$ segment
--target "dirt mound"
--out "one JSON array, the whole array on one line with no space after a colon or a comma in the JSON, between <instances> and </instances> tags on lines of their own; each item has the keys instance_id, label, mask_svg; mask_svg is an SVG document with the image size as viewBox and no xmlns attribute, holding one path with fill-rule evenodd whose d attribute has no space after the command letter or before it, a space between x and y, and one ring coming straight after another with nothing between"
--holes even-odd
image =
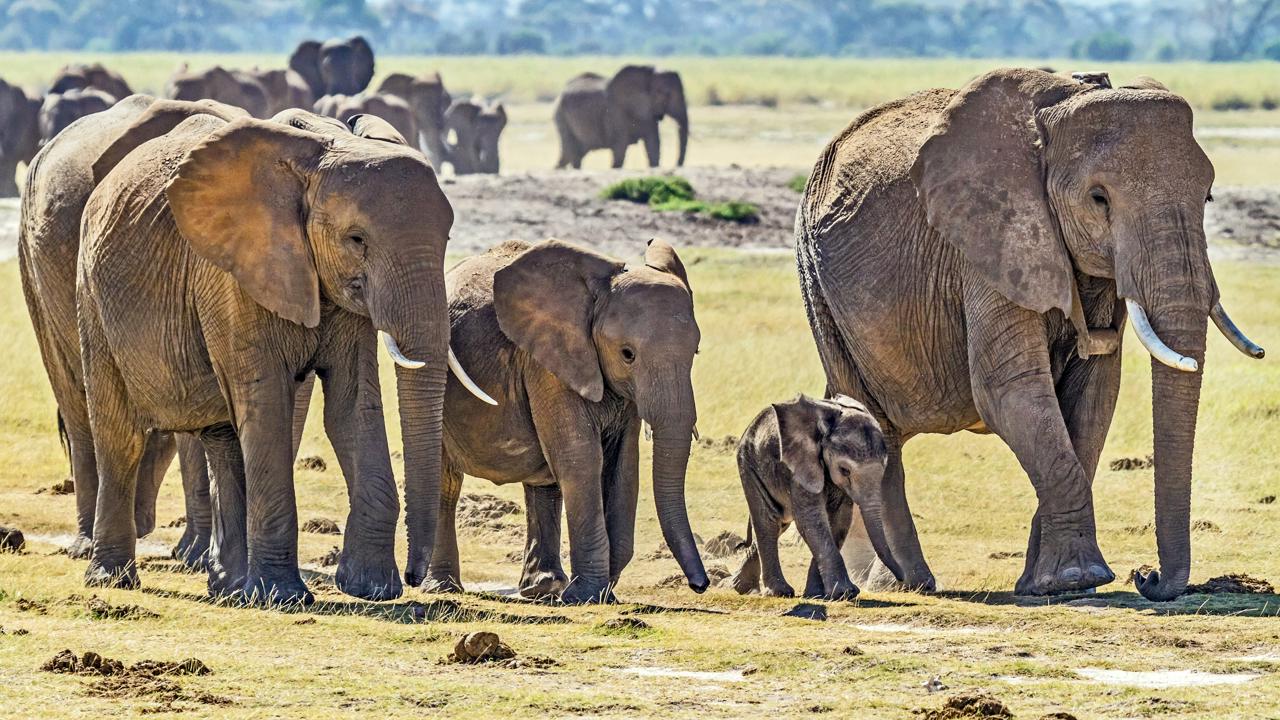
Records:
<instances>
[{"instance_id":1,"label":"dirt mound","mask_svg":"<svg viewBox=\"0 0 1280 720\"><path fill-rule=\"evenodd\" d=\"M312 559L311 562L316 565L322 567L331 567L339 564L342 554L341 550L338 546L334 546L323 555Z\"/></svg>"},{"instance_id":2,"label":"dirt mound","mask_svg":"<svg viewBox=\"0 0 1280 720\"><path fill-rule=\"evenodd\" d=\"M32 600L24 598L18 598L15 602L16 609L23 612L33 612L42 615L47 614L48 610L48 604L44 602Z\"/></svg>"},{"instance_id":3,"label":"dirt mound","mask_svg":"<svg viewBox=\"0 0 1280 720\"><path fill-rule=\"evenodd\" d=\"M74 485L74 480L70 477L49 487L43 487L36 490L34 494L43 494L47 493L53 495L64 495L73 494L75 490Z\"/></svg>"},{"instance_id":4,"label":"dirt mound","mask_svg":"<svg viewBox=\"0 0 1280 720\"><path fill-rule=\"evenodd\" d=\"M995 560L1019 558L1025 558L1025 551L996 551L988 555L989 559Z\"/></svg>"},{"instance_id":5,"label":"dirt mound","mask_svg":"<svg viewBox=\"0 0 1280 720\"><path fill-rule=\"evenodd\" d=\"M1059 711L1042 715L1038 720L1077 720L1076 716L1072 715L1071 713Z\"/></svg>"},{"instance_id":6,"label":"dirt mound","mask_svg":"<svg viewBox=\"0 0 1280 720\"><path fill-rule=\"evenodd\" d=\"M318 456L308 456L298 458L295 463L295 470L305 470L319 472L325 472L327 469L327 464L325 460Z\"/></svg>"},{"instance_id":7,"label":"dirt mound","mask_svg":"<svg viewBox=\"0 0 1280 720\"><path fill-rule=\"evenodd\" d=\"M0 551L16 552L20 552L24 549L25 543L25 537L22 531L18 529L0 526Z\"/></svg>"},{"instance_id":8,"label":"dirt mound","mask_svg":"<svg viewBox=\"0 0 1280 720\"><path fill-rule=\"evenodd\" d=\"M949 697L941 708L935 709L919 709L915 711L925 720L965 720L971 718L1013 718L1012 712L1001 702L995 698L988 695L976 694L963 694Z\"/></svg>"},{"instance_id":9,"label":"dirt mound","mask_svg":"<svg viewBox=\"0 0 1280 720\"><path fill-rule=\"evenodd\" d=\"M732 574L727 568L721 565L706 566L705 571L712 586L727 578ZM665 588L682 588L687 586L688 581L686 577L683 573L676 573L665 578L658 583L656 587Z\"/></svg>"},{"instance_id":10,"label":"dirt mound","mask_svg":"<svg viewBox=\"0 0 1280 720\"><path fill-rule=\"evenodd\" d=\"M1275 495L1267 495L1258 499L1257 502L1259 504L1272 504L1276 502L1277 496Z\"/></svg>"},{"instance_id":11,"label":"dirt mound","mask_svg":"<svg viewBox=\"0 0 1280 720\"><path fill-rule=\"evenodd\" d=\"M1154 467L1154 462L1153 455L1148 455L1144 458L1138 457L1129 457L1119 458L1110 462L1109 467L1111 471L1128 471L1146 469Z\"/></svg>"},{"instance_id":12,"label":"dirt mound","mask_svg":"<svg viewBox=\"0 0 1280 720\"><path fill-rule=\"evenodd\" d=\"M1246 574L1230 574L1212 578L1205 583L1188 585L1183 594L1219 594L1223 593L1236 594L1274 594L1275 590L1271 583L1263 579L1252 577Z\"/></svg>"},{"instance_id":13,"label":"dirt mound","mask_svg":"<svg viewBox=\"0 0 1280 720\"><path fill-rule=\"evenodd\" d=\"M185 515L176 518L168 523L165 527L172 528L179 528L184 527L187 523L187 519Z\"/></svg>"},{"instance_id":14,"label":"dirt mound","mask_svg":"<svg viewBox=\"0 0 1280 720\"><path fill-rule=\"evenodd\" d=\"M336 535L341 534L340 528L335 521L325 518L312 518L302 524L301 531L318 534L331 534Z\"/></svg>"},{"instance_id":15,"label":"dirt mound","mask_svg":"<svg viewBox=\"0 0 1280 720\"><path fill-rule=\"evenodd\" d=\"M516 654L509 646L502 642L496 633L483 631L466 634L457 642L452 653L445 658L445 662L454 663L473 664L498 661L514 658Z\"/></svg>"},{"instance_id":16,"label":"dirt mound","mask_svg":"<svg viewBox=\"0 0 1280 720\"><path fill-rule=\"evenodd\" d=\"M0 625L0 636L8 635L17 637L18 636L24 636L29 634L29 631L21 628L9 630Z\"/></svg>"},{"instance_id":17,"label":"dirt mound","mask_svg":"<svg viewBox=\"0 0 1280 720\"><path fill-rule=\"evenodd\" d=\"M150 610L137 605L113 605L95 595L83 600L85 609L92 619L125 620L152 619L160 618L160 615ZM70 599L74 601L79 601L83 599L73 595Z\"/></svg>"},{"instance_id":18,"label":"dirt mound","mask_svg":"<svg viewBox=\"0 0 1280 720\"><path fill-rule=\"evenodd\" d=\"M1217 533L1222 533L1221 527L1212 521L1204 520L1196 520L1192 522L1191 529L1194 531Z\"/></svg>"},{"instance_id":19,"label":"dirt mound","mask_svg":"<svg viewBox=\"0 0 1280 720\"><path fill-rule=\"evenodd\" d=\"M522 514L524 510L519 503L488 494L469 493L460 497L457 509L456 522L458 527L478 532L494 533L514 538L518 536L523 537L525 530L524 523L513 520L510 516Z\"/></svg>"},{"instance_id":20,"label":"dirt mound","mask_svg":"<svg viewBox=\"0 0 1280 720\"><path fill-rule=\"evenodd\" d=\"M706 542L703 548L704 555L713 558L727 557L735 554L741 549L745 549L745 538L731 531L723 531Z\"/></svg>"},{"instance_id":21,"label":"dirt mound","mask_svg":"<svg viewBox=\"0 0 1280 720\"><path fill-rule=\"evenodd\" d=\"M641 560L648 560L652 561L661 560L674 559L674 556L665 541L660 541L657 547L652 551L640 557ZM700 547L704 544L701 536L695 533L694 535L695 545Z\"/></svg>"}]
</instances>

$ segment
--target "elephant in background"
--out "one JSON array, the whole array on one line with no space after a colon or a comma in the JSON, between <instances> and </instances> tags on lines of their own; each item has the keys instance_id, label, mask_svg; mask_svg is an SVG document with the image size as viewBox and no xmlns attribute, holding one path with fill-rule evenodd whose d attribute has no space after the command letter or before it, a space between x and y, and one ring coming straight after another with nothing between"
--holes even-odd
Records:
<instances>
[{"instance_id":1,"label":"elephant in background","mask_svg":"<svg viewBox=\"0 0 1280 720\"><path fill-rule=\"evenodd\" d=\"M522 482L526 498L528 533L520 592L533 598L556 595L571 603L610 601L621 572L633 555L641 421L654 428L653 477L655 500L664 537L694 590L703 592L709 583L688 522L683 489L696 415L690 372L700 338L685 268L672 248L660 240L651 241L642 264L630 265L574 245L552 240L536 244L509 241L455 266L447 275L451 336L460 360L475 371L478 385L501 402L494 408L469 396L460 377L449 380L445 400L445 448L441 516L428 587L446 591L462 589L454 515L464 473L500 484ZM562 498L568 521L573 578L567 582L559 558Z\"/></svg>"},{"instance_id":2,"label":"elephant in background","mask_svg":"<svg viewBox=\"0 0 1280 720\"><path fill-rule=\"evenodd\" d=\"M334 118L346 123L356 116L364 114L376 116L389 123L406 142L410 138L415 138L418 134L411 109L407 103L398 96L378 93L363 93L354 97L342 95L327 95L315 103L315 113Z\"/></svg>"},{"instance_id":3,"label":"elephant in background","mask_svg":"<svg viewBox=\"0 0 1280 720\"><path fill-rule=\"evenodd\" d=\"M374 74L375 67L374 54L370 45L362 36L354 36L345 40L332 39L323 43L311 39L300 43L289 58L288 67L300 75L309 86L313 96L317 98L327 95L355 95L364 91L368 86Z\"/></svg>"},{"instance_id":4,"label":"elephant in background","mask_svg":"<svg viewBox=\"0 0 1280 720\"><path fill-rule=\"evenodd\" d=\"M445 115L452 101L439 73L431 73L416 77L403 73L392 73L383 79L377 90L379 94L396 96L406 101L411 109L418 135L412 138L428 157L434 167L438 170L442 169L445 162L449 161L449 152L446 146L446 126Z\"/></svg>"},{"instance_id":5,"label":"elephant in background","mask_svg":"<svg viewBox=\"0 0 1280 720\"><path fill-rule=\"evenodd\" d=\"M169 99L189 101L207 99L242 108L255 118L268 118L269 103L265 89L254 77L241 71L231 70L216 65L202 72L191 72L185 62L169 80L166 94Z\"/></svg>"},{"instance_id":6,"label":"elephant in background","mask_svg":"<svg viewBox=\"0 0 1280 720\"><path fill-rule=\"evenodd\" d=\"M797 259L803 295L830 393L845 393L865 403L884 429L890 457L884 479L885 517L892 553L910 586L932 588L935 581L923 557L905 496L901 446L920 433L994 432L1010 447L1031 479L1038 499L1018 594L1049 594L1092 588L1114 580L1096 541L1092 483L1119 393L1121 332L1127 316L1152 359L1156 521L1160 571L1135 576L1138 589L1149 600L1170 600L1185 590L1190 570L1190 504L1192 457L1208 320L1212 319L1236 347L1257 358L1263 351L1242 335L1223 310L1206 247L1203 217L1215 170L1192 134L1192 112L1186 101L1153 81L1116 89L1027 69L1002 69L983 75L959 90L927 90L862 113L822 151L805 190L796 222Z\"/></svg>"},{"instance_id":7,"label":"elephant in background","mask_svg":"<svg viewBox=\"0 0 1280 720\"><path fill-rule=\"evenodd\" d=\"M39 144L43 146L49 142L59 133L79 118L106 110L116 104L117 98L101 90L89 87L81 89L70 89L60 93L50 93L44 97L39 114Z\"/></svg>"},{"instance_id":8,"label":"elephant in background","mask_svg":"<svg viewBox=\"0 0 1280 720\"><path fill-rule=\"evenodd\" d=\"M17 167L19 163L30 164L39 147L39 120L42 97L30 94L22 88L0 79L0 197L16 197L20 194L17 178Z\"/></svg>"},{"instance_id":9,"label":"elephant in background","mask_svg":"<svg viewBox=\"0 0 1280 720\"><path fill-rule=\"evenodd\" d=\"M580 168L583 156L591 150L608 149L612 152L612 168L622 167L628 146L643 140L650 168L658 166L660 152L658 123L665 116L673 119L679 127L679 146L677 166L684 166L689 129L687 105L680 75L673 71L660 71L651 66L627 65L609 79L593 73L585 73L570 80L555 102L554 119L559 136L561 152L557 167Z\"/></svg>"},{"instance_id":10,"label":"elephant in background","mask_svg":"<svg viewBox=\"0 0 1280 720\"><path fill-rule=\"evenodd\" d=\"M449 157L458 175L478 173L498 174L500 168L499 153L500 136L507 123L507 114L501 102L487 103L481 97L468 100L457 100L452 103L445 115L446 138L451 133L454 140L448 145Z\"/></svg>"},{"instance_id":11,"label":"elephant in background","mask_svg":"<svg viewBox=\"0 0 1280 720\"><path fill-rule=\"evenodd\" d=\"M48 94L59 94L74 90L96 89L106 93L117 100L122 99L134 94L126 80L118 73L107 68L100 63L85 64L73 63L63 67L55 77Z\"/></svg>"},{"instance_id":12,"label":"elephant in background","mask_svg":"<svg viewBox=\"0 0 1280 720\"><path fill-rule=\"evenodd\" d=\"M270 117L291 108L311 109L317 97L312 95L312 90L303 77L295 71L281 68L262 70L255 68L244 73L262 86L266 97L266 116Z\"/></svg>"},{"instance_id":13,"label":"elephant in background","mask_svg":"<svg viewBox=\"0 0 1280 720\"><path fill-rule=\"evenodd\" d=\"M90 418L100 483L87 585L137 586L131 505L146 434L161 429L198 434L209 463L214 499L209 591L283 602L312 600L297 568L297 512L293 495L291 430L298 386L313 371L325 388L325 427L346 476L351 505L336 585L349 594L372 599L393 598L402 592L392 547L399 504L387 446L377 374L376 343L379 332L396 360L405 460L410 583L421 582L431 555L439 503L441 417L449 350L442 263L453 212L425 159L402 146L393 128L366 115L359 136L333 120L292 109L273 121L194 115L106 168L119 154L108 148L94 166L100 181L84 208L76 301ZM137 278L138 268L162 268L164 282ZM131 131L148 129L137 124L116 143L132 144Z\"/></svg>"}]
</instances>

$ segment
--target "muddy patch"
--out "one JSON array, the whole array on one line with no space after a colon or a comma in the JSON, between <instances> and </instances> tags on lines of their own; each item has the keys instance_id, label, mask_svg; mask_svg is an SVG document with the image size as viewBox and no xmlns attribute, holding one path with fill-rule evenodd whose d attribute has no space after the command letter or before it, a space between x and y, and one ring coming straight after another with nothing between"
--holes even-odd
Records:
<instances>
[{"instance_id":1,"label":"muddy patch","mask_svg":"<svg viewBox=\"0 0 1280 720\"><path fill-rule=\"evenodd\" d=\"M915 711L923 720L962 720L970 718L1014 718L1013 714L1001 701L989 695L979 694L963 694L948 697L941 708L927 709L919 709Z\"/></svg>"},{"instance_id":2,"label":"muddy patch","mask_svg":"<svg viewBox=\"0 0 1280 720\"><path fill-rule=\"evenodd\" d=\"M202 676L212 674L210 668L197 658L189 658L178 662L149 660L142 660L126 667L122 661L105 657L93 652L87 652L79 656L70 650L63 650L42 665L40 669L46 672L74 675L96 679L85 686L85 694L93 697L119 700L132 699L144 699L159 702L160 708L147 708L144 712L164 712L181 711L175 704L184 702L211 705L230 705L230 699L204 692L186 689L172 678L182 676Z\"/></svg>"},{"instance_id":3,"label":"muddy patch","mask_svg":"<svg viewBox=\"0 0 1280 720\"><path fill-rule=\"evenodd\" d=\"M1243 673L1212 673L1196 670L1129 671L1098 668L1082 668L1074 670L1076 674L1085 679L1104 684L1150 689L1162 689L1184 687L1204 687L1208 686L1244 684L1261 677L1257 674Z\"/></svg>"},{"instance_id":4,"label":"muddy patch","mask_svg":"<svg viewBox=\"0 0 1280 720\"><path fill-rule=\"evenodd\" d=\"M300 531L317 534L329 534L336 535L341 534L340 528L336 522L330 519L324 518L311 518L303 523Z\"/></svg>"},{"instance_id":5,"label":"muddy patch","mask_svg":"<svg viewBox=\"0 0 1280 720\"><path fill-rule=\"evenodd\" d=\"M1271 583L1263 579L1253 577L1246 574L1230 574L1212 578L1205 583L1188 585L1183 594L1217 594L1221 593L1238 594L1274 594L1275 590Z\"/></svg>"},{"instance_id":6,"label":"muddy patch","mask_svg":"<svg viewBox=\"0 0 1280 720\"><path fill-rule=\"evenodd\" d=\"M41 615L47 614L49 609L48 602L33 600L25 598L17 598L14 603L17 610L23 612L29 612Z\"/></svg>"},{"instance_id":7,"label":"muddy patch","mask_svg":"<svg viewBox=\"0 0 1280 720\"><path fill-rule=\"evenodd\" d=\"M25 546L25 537L22 531L16 528L12 528L0 526L0 552L22 552Z\"/></svg>"}]
</instances>

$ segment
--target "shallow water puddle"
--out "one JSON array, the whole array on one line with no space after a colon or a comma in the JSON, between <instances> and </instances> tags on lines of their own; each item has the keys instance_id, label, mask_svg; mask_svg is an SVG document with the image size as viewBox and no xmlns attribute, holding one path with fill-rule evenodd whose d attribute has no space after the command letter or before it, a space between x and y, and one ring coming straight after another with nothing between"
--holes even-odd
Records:
<instances>
[{"instance_id":1,"label":"shallow water puddle","mask_svg":"<svg viewBox=\"0 0 1280 720\"><path fill-rule=\"evenodd\" d=\"M742 682L746 679L744 673L738 670L724 671L692 671L658 667L626 667L618 670L619 672L646 677L662 677L719 682Z\"/></svg>"},{"instance_id":2,"label":"shallow water puddle","mask_svg":"<svg viewBox=\"0 0 1280 720\"><path fill-rule=\"evenodd\" d=\"M1081 668L1073 671L1083 678L1107 684L1153 689L1159 689L1179 687L1197 687L1248 683L1260 675L1243 673L1212 673L1196 670L1134 671L1115 670L1096 668Z\"/></svg>"}]
</instances>

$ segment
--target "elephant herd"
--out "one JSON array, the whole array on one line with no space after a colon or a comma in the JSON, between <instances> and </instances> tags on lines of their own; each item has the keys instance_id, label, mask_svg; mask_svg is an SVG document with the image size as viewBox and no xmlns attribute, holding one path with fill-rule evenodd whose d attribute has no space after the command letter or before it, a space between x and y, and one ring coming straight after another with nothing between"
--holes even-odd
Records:
<instances>
[{"instance_id":1,"label":"elephant herd","mask_svg":"<svg viewBox=\"0 0 1280 720\"><path fill-rule=\"evenodd\" d=\"M226 102L130 96L52 137L32 161L22 202L19 255L24 291L72 461L79 518L75 556L88 558L87 584L136 587L135 539L152 529L158 483L176 452L180 459L190 525L174 555L208 573L209 592L264 601L311 601L298 569L293 463L315 379L324 391L324 429L342 468L350 505L336 587L356 597L387 600L404 592L393 549L401 503L388 448L376 359L379 337L395 362L403 451L408 584L442 592L463 588L454 517L464 475L523 486L528 520L520 593L575 602L607 602L634 552L642 424L652 429L652 489L663 537L693 590L709 587L685 505L685 482L697 417L691 370L701 339L688 272L672 246L652 239L636 264L560 241L502 243L445 271L443 258L455 215L428 157L443 150L370 111L339 119L288 106L265 120ZM737 455L753 538L733 588L789 596L777 558L777 535L793 521L814 555L805 594L851 598L880 564L907 588L934 590L904 489L903 444L919 433L994 432L1015 452L1038 496L1019 594L1082 591L1114 580L1095 539L1092 482L1118 395L1125 318L1152 357L1158 571L1135 578L1144 597L1167 601L1184 591L1189 576L1191 459L1209 319L1246 355L1264 355L1226 316L1206 250L1202 208L1211 198L1213 166L1195 141L1187 102L1151 79L1114 89L1104 74L1074 79L1036 70L1003 69L978 77L960 90L927 90L859 114L820 154L799 206L795 239L802 296L826 379L825 395L766 406L742 435ZM439 77L392 76L412 105L446 115ZM611 83L594 76L575 79L557 106L557 124L575 107L608 100ZM576 152L635 137L565 121ZM338 73L343 55L323 56L317 76L330 89L352 89L367 73ZM571 575L560 563L562 511L567 519ZM842 561L840 545L869 562Z\"/></svg>"},{"instance_id":2,"label":"elephant herd","mask_svg":"<svg viewBox=\"0 0 1280 720\"><path fill-rule=\"evenodd\" d=\"M184 62L169 79L163 93L169 99L189 101L211 100L243 109L253 118L268 119L290 108L307 109L345 122L357 115L370 113L386 121L403 137L423 151L437 171L451 165L456 174L499 173L499 141L509 119L503 103L479 97L451 97L437 72L415 76L398 72L386 75L374 90L370 85L376 71L373 49L362 36L342 40L304 41L297 46L284 68L238 70L216 66L195 71ZM679 128L678 166L684 164L689 130L687 107L679 74L631 64L608 79L590 72L571 79L556 102L553 119L562 144L558 167L580 167L583 155L594 148L611 150L613 167L621 167L628 146L643 141L650 168L659 162L658 122L665 116L675 120ZM16 177L19 163L30 164L37 151L76 119L103 111L134 93L123 77L98 63L69 65L62 68L43 95L0 81L0 198L20 195Z\"/></svg>"}]
</instances>

